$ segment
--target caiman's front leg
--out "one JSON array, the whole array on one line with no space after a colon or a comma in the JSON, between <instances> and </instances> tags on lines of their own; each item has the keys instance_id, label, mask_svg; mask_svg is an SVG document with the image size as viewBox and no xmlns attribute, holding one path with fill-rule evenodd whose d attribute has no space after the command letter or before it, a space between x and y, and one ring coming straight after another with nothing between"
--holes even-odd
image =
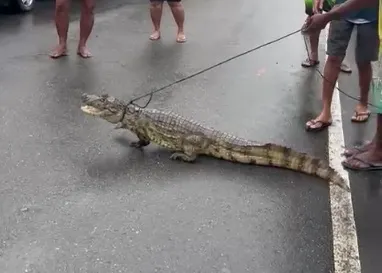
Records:
<instances>
[{"instance_id":1,"label":"caiman's front leg","mask_svg":"<svg viewBox=\"0 0 382 273\"><path fill-rule=\"evenodd\" d=\"M173 153L170 157L170 159L177 160L181 160L185 162L190 162L188 163L195 162L195 161L197 157L202 151L208 147L208 140L202 135L192 135L185 137L182 141L183 151L181 152L177 152Z\"/></svg>"},{"instance_id":2,"label":"caiman's front leg","mask_svg":"<svg viewBox=\"0 0 382 273\"><path fill-rule=\"evenodd\" d=\"M146 137L141 134L137 134L137 136L139 140L137 141L131 142L130 145L132 147L141 149L142 148L149 145L150 143L150 142Z\"/></svg>"},{"instance_id":3,"label":"caiman's front leg","mask_svg":"<svg viewBox=\"0 0 382 273\"><path fill-rule=\"evenodd\" d=\"M150 144L150 140L147 133L147 129L149 125L147 120L139 120L136 125L136 130L133 131L136 135L138 137L138 141L133 142L129 145L132 147L138 148L140 149Z\"/></svg>"}]
</instances>

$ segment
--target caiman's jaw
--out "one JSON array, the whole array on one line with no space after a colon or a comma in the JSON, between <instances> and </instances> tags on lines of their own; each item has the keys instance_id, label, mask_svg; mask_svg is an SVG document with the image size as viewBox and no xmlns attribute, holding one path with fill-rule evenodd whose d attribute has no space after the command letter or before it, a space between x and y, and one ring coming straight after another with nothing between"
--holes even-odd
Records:
<instances>
[{"instance_id":1,"label":"caiman's jaw","mask_svg":"<svg viewBox=\"0 0 382 273\"><path fill-rule=\"evenodd\" d=\"M121 121L125 111L125 104L110 96L106 95L99 96L93 95L83 94L81 98L82 103L81 110L85 113L89 115L102 118L111 123L115 124Z\"/></svg>"},{"instance_id":2,"label":"caiman's jaw","mask_svg":"<svg viewBox=\"0 0 382 273\"><path fill-rule=\"evenodd\" d=\"M100 117L102 115L102 111L101 111L98 109L94 107L86 105L82 105L84 106L81 106L81 110L85 113L92 116Z\"/></svg>"}]
</instances>

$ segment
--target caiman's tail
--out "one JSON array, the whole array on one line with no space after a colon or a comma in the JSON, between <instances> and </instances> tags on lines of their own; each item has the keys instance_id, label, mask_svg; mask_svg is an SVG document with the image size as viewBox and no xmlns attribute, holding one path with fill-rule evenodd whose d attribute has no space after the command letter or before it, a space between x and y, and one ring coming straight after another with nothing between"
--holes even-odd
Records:
<instances>
[{"instance_id":1,"label":"caiman's tail","mask_svg":"<svg viewBox=\"0 0 382 273\"><path fill-rule=\"evenodd\" d=\"M227 147L230 152L224 153L224 157L220 152L220 157L231 161L248 164L253 164L265 166L271 166L284 168L316 176L331 182L348 191L350 191L350 189L346 182L339 173L332 168L327 161L318 158L314 158L305 153L298 152L290 148L279 145L268 143L269 144L262 145Z\"/></svg>"}]
</instances>

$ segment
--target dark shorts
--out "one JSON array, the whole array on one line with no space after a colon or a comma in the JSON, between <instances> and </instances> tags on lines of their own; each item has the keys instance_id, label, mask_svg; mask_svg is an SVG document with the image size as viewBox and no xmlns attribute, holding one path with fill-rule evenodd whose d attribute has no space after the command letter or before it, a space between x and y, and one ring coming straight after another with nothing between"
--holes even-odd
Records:
<instances>
[{"instance_id":1,"label":"dark shorts","mask_svg":"<svg viewBox=\"0 0 382 273\"><path fill-rule=\"evenodd\" d=\"M356 48L355 57L357 62L363 63L368 62L377 61L379 53L379 46L378 23L377 21L369 23L361 24L355 24L346 20L345 19L332 21L330 24L328 39L327 44L327 56L345 57L347 48L353 31L354 27L357 27Z\"/></svg>"}]
</instances>

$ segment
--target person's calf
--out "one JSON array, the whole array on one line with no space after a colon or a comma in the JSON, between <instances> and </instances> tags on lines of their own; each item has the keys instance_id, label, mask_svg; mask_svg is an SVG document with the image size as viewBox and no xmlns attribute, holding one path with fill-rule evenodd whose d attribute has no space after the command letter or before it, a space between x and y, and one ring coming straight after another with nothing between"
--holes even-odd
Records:
<instances>
[{"instance_id":1,"label":"person's calf","mask_svg":"<svg viewBox=\"0 0 382 273\"><path fill-rule=\"evenodd\" d=\"M160 39L160 28L162 13L163 6L163 2L157 1L151 1L150 4L150 16L152 21L153 27L153 31L151 35L150 36L150 40L156 40Z\"/></svg>"},{"instance_id":2,"label":"person's calf","mask_svg":"<svg viewBox=\"0 0 382 273\"><path fill-rule=\"evenodd\" d=\"M80 28L80 36L77 54L84 58L88 58L92 57L92 55L86 45L88 39L92 31L94 23L94 11L95 5L94 0L83 0L81 9Z\"/></svg>"},{"instance_id":3,"label":"person's calf","mask_svg":"<svg viewBox=\"0 0 382 273\"><path fill-rule=\"evenodd\" d=\"M186 41L185 33L184 32L184 27L185 15L184 8L181 2L180 1L176 2L175 1L173 2L168 2L168 3L170 7L175 21L178 27L177 37L176 41L181 43Z\"/></svg>"},{"instance_id":4,"label":"person's calf","mask_svg":"<svg viewBox=\"0 0 382 273\"><path fill-rule=\"evenodd\" d=\"M372 79L372 69L371 62L359 62L357 63L359 74L359 81L360 95L360 99L355 108L355 111L353 116L352 117L352 121L355 122L363 122L367 121L370 115L370 111L368 109L368 101L371 81Z\"/></svg>"},{"instance_id":5,"label":"person's calf","mask_svg":"<svg viewBox=\"0 0 382 273\"><path fill-rule=\"evenodd\" d=\"M331 117L331 106L333 94L335 86L336 81L337 82L340 71L340 68L343 61L344 57L336 56L331 56L331 55L327 58L324 69L324 74L322 94L322 98L323 112L327 118Z\"/></svg>"},{"instance_id":6,"label":"person's calf","mask_svg":"<svg viewBox=\"0 0 382 273\"><path fill-rule=\"evenodd\" d=\"M334 88L334 84L337 80L340 69L341 64L343 60L343 57L332 56L328 56L327 60L325 64L324 73L325 80L323 80L322 99L322 110L320 114L316 118L312 119L307 122L305 127L307 131L320 131L326 128L332 124L331 109L331 105L333 92Z\"/></svg>"},{"instance_id":7,"label":"person's calf","mask_svg":"<svg viewBox=\"0 0 382 273\"><path fill-rule=\"evenodd\" d=\"M56 28L58 36L58 43L54 50L48 55L53 58L57 58L68 55L67 54L67 35L69 24L69 9L70 5L68 0L56 0L55 11L55 20Z\"/></svg>"}]
</instances>

